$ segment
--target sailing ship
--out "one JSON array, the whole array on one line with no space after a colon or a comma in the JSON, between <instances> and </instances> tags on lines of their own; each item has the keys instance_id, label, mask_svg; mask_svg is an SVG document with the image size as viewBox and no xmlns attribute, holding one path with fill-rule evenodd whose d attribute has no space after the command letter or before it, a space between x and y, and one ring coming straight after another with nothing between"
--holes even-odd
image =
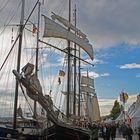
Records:
<instances>
[{"instance_id":1,"label":"sailing ship","mask_svg":"<svg viewBox=\"0 0 140 140\"><path fill-rule=\"evenodd\" d=\"M46 139L53 140L57 139L80 140L89 140L91 134L91 130L88 127L89 124L96 122L100 120L100 115L98 101L94 85L94 80L89 76L88 71L86 76L81 74L80 67L81 61L87 64L93 65L86 61L81 58L80 53L83 50L88 55L91 60L93 60L93 50L92 46L89 42L86 35L83 33L74 25L69 21L54 13L52 13L51 19L43 14L45 24L44 29L44 38L57 38L61 39L66 40L68 45L66 48L62 49L45 41L40 39L38 39L39 42L44 44L61 52L65 55L65 60L66 68L60 69L58 75L58 87L54 84L54 90L51 85L50 93L46 94L43 89L42 82L40 82L37 72L38 70L38 61L36 65L30 62L29 62L22 67L21 73L19 69L13 69L13 73L16 78L18 85L20 85L21 91L34 102L35 108L37 102L39 103L44 120L40 120L39 116L35 109L34 119L33 123L36 126L32 128L35 130L41 130L37 133L31 134L19 133L17 129L4 128L5 138L9 133L11 138L18 138L23 135L24 139ZM21 32L24 29L22 24ZM64 89L57 88L62 86ZM79 65L77 67L76 65L78 61ZM0 130L4 129L1 126ZM63 84L67 87L64 88ZM36 49L38 52L39 48ZM36 61L38 58L36 56ZM61 101L58 103L57 101Z\"/></svg>"}]
</instances>

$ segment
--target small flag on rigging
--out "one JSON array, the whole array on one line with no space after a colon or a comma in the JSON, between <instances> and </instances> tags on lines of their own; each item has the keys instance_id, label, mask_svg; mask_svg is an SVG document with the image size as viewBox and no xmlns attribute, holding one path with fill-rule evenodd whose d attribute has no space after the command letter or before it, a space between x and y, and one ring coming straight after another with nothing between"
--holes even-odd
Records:
<instances>
[{"instance_id":1,"label":"small flag on rigging","mask_svg":"<svg viewBox=\"0 0 140 140\"><path fill-rule=\"evenodd\" d=\"M126 103L128 99L128 94L125 92L121 92L120 95L120 101L123 101L121 102Z\"/></svg>"},{"instance_id":2,"label":"small flag on rigging","mask_svg":"<svg viewBox=\"0 0 140 140\"><path fill-rule=\"evenodd\" d=\"M63 76L65 76L65 72L62 70L59 71L59 76L65 77Z\"/></svg>"},{"instance_id":3,"label":"small flag on rigging","mask_svg":"<svg viewBox=\"0 0 140 140\"><path fill-rule=\"evenodd\" d=\"M32 33L36 33L38 29L37 28L35 24L33 24Z\"/></svg>"}]
</instances>

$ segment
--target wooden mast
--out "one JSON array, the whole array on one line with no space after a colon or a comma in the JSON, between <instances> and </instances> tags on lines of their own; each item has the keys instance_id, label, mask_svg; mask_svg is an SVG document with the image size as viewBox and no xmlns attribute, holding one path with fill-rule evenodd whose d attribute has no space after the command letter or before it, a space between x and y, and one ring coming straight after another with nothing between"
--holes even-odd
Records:
<instances>
[{"instance_id":1,"label":"wooden mast","mask_svg":"<svg viewBox=\"0 0 140 140\"><path fill-rule=\"evenodd\" d=\"M17 72L20 73L20 68L21 56L22 42L22 38L24 23L24 14L25 4L25 0L22 0L21 16L20 22L19 33L19 44L18 51L17 66ZM13 126L14 129L16 129L16 119L17 111L18 97L18 90L19 84L17 80L16 80L15 95L14 110Z\"/></svg>"},{"instance_id":2,"label":"wooden mast","mask_svg":"<svg viewBox=\"0 0 140 140\"><path fill-rule=\"evenodd\" d=\"M76 115L76 86L77 88L76 83L76 74L77 76L76 71L76 57L74 57L74 90L73 103L73 115ZM75 4L74 14L75 24L75 28L76 26L76 6ZM74 56L76 56L76 42L74 45Z\"/></svg>"},{"instance_id":3,"label":"wooden mast","mask_svg":"<svg viewBox=\"0 0 140 140\"><path fill-rule=\"evenodd\" d=\"M78 93L79 93L78 96L78 116L80 116L80 106L81 92L81 60L79 59L78 63L79 62L78 66L79 64L78 69L78 78L79 76L78 83L79 83L78 88L79 86ZM80 48L79 46L79 58L81 57Z\"/></svg>"},{"instance_id":4,"label":"wooden mast","mask_svg":"<svg viewBox=\"0 0 140 140\"><path fill-rule=\"evenodd\" d=\"M40 20L40 8L41 4L42 3L38 2L38 19L37 32L37 41L36 46L37 44L36 49L36 56L35 69L35 74L37 78L38 76L38 60L39 46L39 34ZM34 112L33 117L36 118L37 112L36 107L37 109L37 104L35 100L34 103Z\"/></svg>"},{"instance_id":5,"label":"wooden mast","mask_svg":"<svg viewBox=\"0 0 140 140\"><path fill-rule=\"evenodd\" d=\"M69 108L70 94L70 88L71 84L70 71L70 63L71 65L70 58L70 53L71 53L70 49L71 51L70 46L70 41L68 41L68 72L67 85L67 106L66 113L66 117L69 118L69 110L70 106ZM69 22L71 22L71 0L69 0ZM70 27L69 26L68 31L70 31Z\"/></svg>"}]
</instances>

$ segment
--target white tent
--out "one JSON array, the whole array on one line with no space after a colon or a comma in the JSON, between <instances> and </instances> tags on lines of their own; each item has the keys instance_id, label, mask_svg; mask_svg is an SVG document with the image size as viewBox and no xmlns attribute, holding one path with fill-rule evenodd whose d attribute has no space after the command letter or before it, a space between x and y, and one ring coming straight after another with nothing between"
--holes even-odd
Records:
<instances>
[{"instance_id":1,"label":"white tent","mask_svg":"<svg viewBox=\"0 0 140 140\"><path fill-rule=\"evenodd\" d=\"M132 118L132 127L135 128L139 126L140 124L140 109L139 107L133 115Z\"/></svg>"}]
</instances>

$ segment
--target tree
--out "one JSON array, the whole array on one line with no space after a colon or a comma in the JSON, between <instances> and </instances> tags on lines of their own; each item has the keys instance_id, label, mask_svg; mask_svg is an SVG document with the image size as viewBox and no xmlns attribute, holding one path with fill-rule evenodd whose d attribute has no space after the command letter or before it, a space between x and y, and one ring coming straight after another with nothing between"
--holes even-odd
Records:
<instances>
[{"instance_id":1,"label":"tree","mask_svg":"<svg viewBox=\"0 0 140 140\"><path fill-rule=\"evenodd\" d=\"M114 105L110 113L110 118L111 116L114 121L119 115L121 111L121 107L118 101L116 100L115 99Z\"/></svg>"}]
</instances>

